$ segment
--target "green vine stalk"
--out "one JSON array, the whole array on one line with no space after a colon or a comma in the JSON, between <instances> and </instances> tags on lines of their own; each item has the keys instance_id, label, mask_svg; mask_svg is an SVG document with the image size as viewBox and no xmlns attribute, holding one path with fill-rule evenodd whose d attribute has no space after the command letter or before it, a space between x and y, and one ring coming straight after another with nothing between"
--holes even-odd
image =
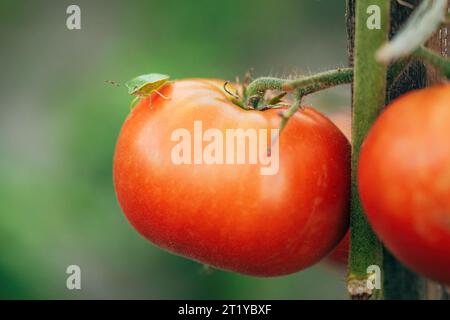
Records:
<instances>
[{"instance_id":1,"label":"green vine stalk","mask_svg":"<svg viewBox=\"0 0 450 320\"><path fill-rule=\"evenodd\" d=\"M371 275L367 271L368 266L377 265L382 269L383 257L383 247L373 232L366 218L359 198L356 180L357 161L359 156L361 145L371 125L375 120L384 105L386 90L387 67L378 63L375 59L375 54L379 47L388 40L389 29L390 5L389 1L381 0L357 0L355 10L355 28L354 75L352 111L352 160L351 213L351 234L348 279L348 291L352 299L383 298L382 289L371 289L366 285ZM380 17L381 21L379 29L368 29L367 24L368 15L367 8L372 5L376 5L380 10Z\"/></svg>"}]
</instances>

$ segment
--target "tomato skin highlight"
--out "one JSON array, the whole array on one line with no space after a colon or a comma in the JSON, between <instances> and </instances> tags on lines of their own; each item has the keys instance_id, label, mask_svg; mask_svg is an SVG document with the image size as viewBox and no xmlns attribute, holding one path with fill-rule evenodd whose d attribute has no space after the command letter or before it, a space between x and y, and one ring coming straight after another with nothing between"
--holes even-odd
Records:
<instances>
[{"instance_id":1,"label":"tomato skin highlight","mask_svg":"<svg viewBox=\"0 0 450 320\"><path fill-rule=\"evenodd\" d=\"M358 171L358 186L364 209L374 230L390 251L408 267L436 281L450 284L450 103L450 85L439 85L430 88L414 91L395 100L380 116L370 130L361 150Z\"/></svg>"},{"instance_id":2,"label":"tomato skin highlight","mask_svg":"<svg viewBox=\"0 0 450 320\"><path fill-rule=\"evenodd\" d=\"M171 149L176 143L171 141L171 131L180 128L192 129L194 121L201 120L204 128L215 128L222 130L229 128L279 128L279 110L246 111L231 103L222 88L224 81L200 79L174 81L159 90L168 100L154 94L140 102L125 121L117 142L114 159L114 185L120 205L131 224L146 238L155 244L174 253L223 269L256 276L273 276L289 274L311 266L330 253L344 235L348 227L349 186L350 180L350 145L340 131L325 117L311 108L304 108L291 119L280 138L280 162L278 174L270 176L260 175L259 165L175 165L171 160Z\"/></svg>"}]
</instances>

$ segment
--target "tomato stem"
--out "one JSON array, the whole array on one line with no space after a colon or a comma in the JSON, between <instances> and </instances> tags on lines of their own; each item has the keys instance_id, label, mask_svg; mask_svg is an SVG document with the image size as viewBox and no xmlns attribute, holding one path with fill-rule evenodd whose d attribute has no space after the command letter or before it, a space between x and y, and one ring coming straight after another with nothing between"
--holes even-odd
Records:
<instances>
[{"instance_id":1,"label":"tomato stem","mask_svg":"<svg viewBox=\"0 0 450 320\"><path fill-rule=\"evenodd\" d=\"M294 102L289 108L281 112L280 111L281 121L279 127L279 135L280 135L287 124L290 118L298 111L301 106L301 102L304 95L302 91L298 90L296 94L296 98Z\"/></svg>"},{"instance_id":2,"label":"tomato stem","mask_svg":"<svg viewBox=\"0 0 450 320\"><path fill-rule=\"evenodd\" d=\"M244 104L254 109L260 110L265 108L264 95L267 90L276 90L286 92L291 92L299 90L302 96L332 87L343 84L351 83L353 79L353 70L350 68L340 68L296 79L285 79L270 77L263 77L256 79L247 86L246 93L247 98Z\"/></svg>"}]
</instances>

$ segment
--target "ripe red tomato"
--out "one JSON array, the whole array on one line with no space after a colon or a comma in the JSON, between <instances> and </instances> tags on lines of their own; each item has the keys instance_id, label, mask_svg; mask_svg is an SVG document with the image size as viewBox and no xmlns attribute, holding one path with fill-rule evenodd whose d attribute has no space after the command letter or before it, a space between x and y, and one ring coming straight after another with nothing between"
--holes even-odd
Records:
<instances>
[{"instance_id":1,"label":"ripe red tomato","mask_svg":"<svg viewBox=\"0 0 450 320\"><path fill-rule=\"evenodd\" d=\"M362 147L359 162L358 174L359 192L369 220L375 231L390 251L410 268L434 280L450 284L450 85L440 85L406 94L394 101L380 116L371 129Z\"/></svg>"},{"instance_id":2,"label":"ripe red tomato","mask_svg":"<svg viewBox=\"0 0 450 320\"><path fill-rule=\"evenodd\" d=\"M222 88L224 82L202 79L173 81L160 90L167 100L155 94L142 100L125 121L116 145L114 161L114 183L119 202L130 223L145 237L155 244L172 252L219 268L257 276L272 276L292 273L318 262L334 248L347 230L348 220L350 161L350 146L343 134L325 117L311 108L302 109L290 120L280 138L279 155L279 172L274 175L261 175L259 166L251 164L229 165L217 164L175 165L171 158L172 149L176 143L170 140L175 129L184 128L192 131L194 121L202 121L203 128L215 128L222 132L229 128L256 129L278 128L280 121L279 110L247 111L233 104Z\"/></svg>"}]
</instances>

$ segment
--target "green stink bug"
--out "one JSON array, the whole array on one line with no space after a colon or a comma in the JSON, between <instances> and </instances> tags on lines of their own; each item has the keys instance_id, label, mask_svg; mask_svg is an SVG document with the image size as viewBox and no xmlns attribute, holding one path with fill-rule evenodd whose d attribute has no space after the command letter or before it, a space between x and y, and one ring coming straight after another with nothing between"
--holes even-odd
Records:
<instances>
[{"instance_id":1,"label":"green stink bug","mask_svg":"<svg viewBox=\"0 0 450 320\"><path fill-rule=\"evenodd\" d=\"M170 77L166 75L162 74L153 73L149 74L141 75L125 83L125 85L128 89L128 93L137 97L129 104L131 109L139 99L150 95L154 92L166 99L168 99L157 90L164 86L168 81Z\"/></svg>"}]
</instances>

